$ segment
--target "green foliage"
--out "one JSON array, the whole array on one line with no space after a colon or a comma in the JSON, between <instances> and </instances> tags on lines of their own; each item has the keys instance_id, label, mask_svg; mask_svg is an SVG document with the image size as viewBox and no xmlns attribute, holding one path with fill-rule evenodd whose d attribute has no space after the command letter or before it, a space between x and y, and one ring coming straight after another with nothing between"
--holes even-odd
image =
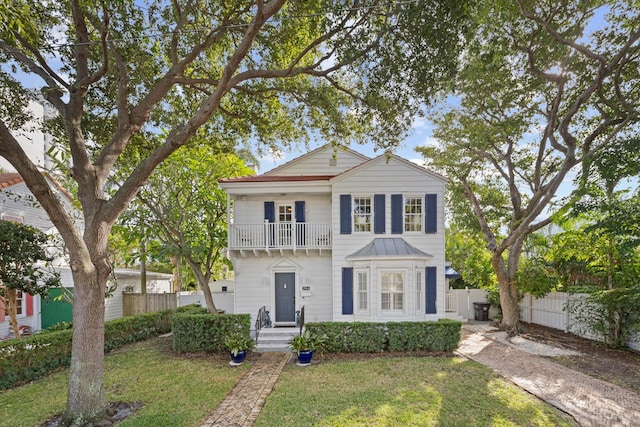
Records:
<instances>
[{"instance_id":1,"label":"green foliage","mask_svg":"<svg viewBox=\"0 0 640 427\"><path fill-rule=\"evenodd\" d=\"M173 316L171 327L173 335L173 346L174 350L182 352L222 352L226 351L225 340L227 337L235 334L239 334L248 337L250 333L250 315L246 314L194 314L182 312Z\"/></svg>"},{"instance_id":2,"label":"green foliage","mask_svg":"<svg viewBox=\"0 0 640 427\"><path fill-rule=\"evenodd\" d=\"M42 265L41 262L50 262L52 258L46 251L47 247L52 241L51 237L31 226L9 221L0 221L0 281L2 285L0 289L0 297L4 296L6 289L20 290L33 295L47 296L49 287L60 285L60 274L53 271Z\"/></svg>"},{"instance_id":3,"label":"green foliage","mask_svg":"<svg viewBox=\"0 0 640 427\"><path fill-rule=\"evenodd\" d=\"M388 351L420 351L451 352L457 348L460 340L461 322L445 319L441 319L437 321L417 322L390 322L386 323L364 322L334 322L306 323L305 327L311 334L324 335L328 338L323 347L327 352L374 353Z\"/></svg>"},{"instance_id":4,"label":"green foliage","mask_svg":"<svg viewBox=\"0 0 640 427\"><path fill-rule=\"evenodd\" d=\"M189 304L184 306L178 307L176 310L176 314L182 313L191 314L207 314L209 313L206 307L204 307L198 304L192 303L194 304Z\"/></svg>"},{"instance_id":5,"label":"green foliage","mask_svg":"<svg viewBox=\"0 0 640 427\"><path fill-rule=\"evenodd\" d=\"M304 333L293 337L288 343L292 351L295 351L299 357L301 351L317 351L323 352L328 338L326 335L320 335L314 333L306 329Z\"/></svg>"},{"instance_id":6,"label":"green foliage","mask_svg":"<svg viewBox=\"0 0 640 427\"><path fill-rule=\"evenodd\" d=\"M445 246L446 259L450 261L453 267L461 276L462 284L457 286L467 286L471 288L488 288L497 286L497 279L491 263L491 253L486 247L486 243L481 233L472 231L453 225L447 229L446 235Z\"/></svg>"},{"instance_id":7,"label":"green foliage","mask_svg":"<svg viewBox=\"0 0 640 427\"><path fill-rule=\"evenodd\" d=\"M46 329L40 332L43 333L54 332L63 330L72 329L72 323L70 322L63 321L52 325Z\"/></svg>"},{"instance_id":8,"label":"green foliage","mask_svg":"<svg viewBox=\"0 0 640 427\"><path fill-rule=\"evenodd\" d=\"M0 341L0 390L13 387L20 384L40 378L62 367L68 366L71 356L72 329L66 329L57 331L37 334L17 340ZM170 331L170 319L172 315L172 311L162 311L112 320L105 323L105 351L112 351L130 343L147 339Z\"/></svg>"},{"instance_id":9,"label":"green foliage","mask_svg":"<svg viewBox=\"0 0 640 427\"><path fill-rule=\"evenodd\" d=\"M238 352L244 350L248 351L252 350L255 346L255 341L251 338L249 334L244 334L239 331L237 332L233 332L226 336L224 340L224 344L227 349L232 353L234 357L237 356Z\"/></svg>"}]
</instances>

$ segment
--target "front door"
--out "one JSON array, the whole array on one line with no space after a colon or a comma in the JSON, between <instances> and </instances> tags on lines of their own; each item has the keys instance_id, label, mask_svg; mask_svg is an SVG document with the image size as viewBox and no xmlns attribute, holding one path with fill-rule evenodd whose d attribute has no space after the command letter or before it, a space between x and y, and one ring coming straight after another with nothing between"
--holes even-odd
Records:
<instances>
[{"instance_id":1,"label":"front door","mask_svg":"<svg viewBox=\"0 0 640 427\"><path fill-rule=\"evenodd\" d=\"M295 322L295 273L275 273L275 306L276 304L275 322Z\"/></svg>"}]
</instances>

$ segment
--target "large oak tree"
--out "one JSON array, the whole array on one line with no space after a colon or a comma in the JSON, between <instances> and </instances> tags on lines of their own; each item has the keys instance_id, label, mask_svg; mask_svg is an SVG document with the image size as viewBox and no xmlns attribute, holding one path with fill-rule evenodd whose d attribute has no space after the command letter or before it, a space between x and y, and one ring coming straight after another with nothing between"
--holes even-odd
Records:
<instances>
[{"instance_id":1,"label":"large oak tree","mask_svg":"<svg viewBox=\"0 0 640 427\"><path fill-rule=\"evenodd\" d=\"M422 93L434 94L454 73L464 25L464 3L457 1L320 0L298 1L273 0L203 1L126 0L111 2L93 0L54 2L20 0L0 3L0 88L4 101L0 106L0 154L18 170L61 234L68 249L74 282L73 341L66 420L78 426L104 413L107 405L103 387L104 291L111 270L106 245L113 224L157 166L196 135L215 135L210 144L254 140L262 148L318 136L330 141L371 139L379 147L393 146L402 137L416 109L404 78L415 79L416 70L420 70ZM84 230L78 230L16 138L28 116L27 99L41 96L59 115L51 130L58 144L55 148L72 159L69 170L84 217ZM132 170L107 191L109 177L125 163ZM155 140L141 151L131 148Z\"/></svg>"},{"instance_id":2,"label":"large oak tree","mask_svg":"<svg viewBox=\"0 0 640 427\"><path fill-rule=\"evenodd\" d=\"M458 91L459 104L446 111L437 113L435 135L441 144L421 151L452 179L451 190L466 198L492 256L492 264L498 280L503 317L502 326L515 333L519 325L517 274L526 237L553 222L549 210L557 199L558 190L572 172L621 140L637 132L640 108L640 10L634 1L546 1L519 0L488 2L477 9L479 26L477 36L466 51Z\"/></svg>"}]
</instances>

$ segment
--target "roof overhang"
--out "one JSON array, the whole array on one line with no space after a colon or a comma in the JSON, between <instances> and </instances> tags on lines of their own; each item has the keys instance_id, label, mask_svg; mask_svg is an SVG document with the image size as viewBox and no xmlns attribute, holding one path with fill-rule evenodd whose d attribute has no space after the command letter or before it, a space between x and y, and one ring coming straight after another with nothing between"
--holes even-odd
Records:
<instances>
[{"instance_id":1,"label":"roof overhang","mask_svg":"<svg viewBox=\"0 0 640 427\"><path fill-rule=\"evenodd\" d=\"M350 261L373 260L382 260L380 259L395 260L403 259L412 260L425 260L432 259L433 256L414 247L401 238L376 238L359 250L347 256L346 260Z\"/></svg>"}]
</instances>

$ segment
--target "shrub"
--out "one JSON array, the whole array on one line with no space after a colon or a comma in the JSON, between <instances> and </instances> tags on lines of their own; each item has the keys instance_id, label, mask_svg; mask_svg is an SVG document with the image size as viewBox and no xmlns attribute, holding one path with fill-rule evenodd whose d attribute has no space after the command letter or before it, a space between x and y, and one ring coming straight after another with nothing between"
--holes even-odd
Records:
<instances>
[{"instance_id":1,"label":"shrub","mask_svg":"<svg viewBox=\"0 0 640 427\"><path fill-rule=\"evenodd\" d=\"M68 366L71 358L72 332L71 328L57 331L42 333L19 339L9 340L0 342L0 390L16 386L20 384L40 378L59 368ZM172 312L168 310L123 318L105 322L105 352L111 351L129 343L150 338L170 331Z\"/></svg>"},{"instance_id":2,"label":"shrub","mask_svg":"<svg viewBox=\"0 0 640 427\"><path fill-rule=\"evenodd\" d=\"M198 304L193 303L191 304L179 307L176 309L176 313L202 314L209 314L209 312L207 308L202 306Z\"/></svg>"},{"instance_id":3,"label":"shrub","mask_svg":"<svg viewBox=\"0 0 640 427\"><path fill-rule=\"evenodd\" d=\"M420 351L451 352L457 348L460 340L461 322L448 319L442 319L437 321L417 322L391 322L385 323L363 322L330 322L308 323L304 327L312 333L320 335L324 334L329 338L324 346L326 352L366 352L370 353L388 351Z\"/></svg>"},{"instance_id":4,"label":"shrub","mask_svg":"<svg viewBox=\"0 0 640 427\"><path fill-rule=\"evenodd\" d=\"M182 352L196 352L200 351L209 352L225 352L226 348L225 341L228 336L239 333L247 337L250 337L250 314L192 314L189 312L182 312L173 316L171 329L173 334L173 346L174 350Z\"/></svg>"}]
</instances>

